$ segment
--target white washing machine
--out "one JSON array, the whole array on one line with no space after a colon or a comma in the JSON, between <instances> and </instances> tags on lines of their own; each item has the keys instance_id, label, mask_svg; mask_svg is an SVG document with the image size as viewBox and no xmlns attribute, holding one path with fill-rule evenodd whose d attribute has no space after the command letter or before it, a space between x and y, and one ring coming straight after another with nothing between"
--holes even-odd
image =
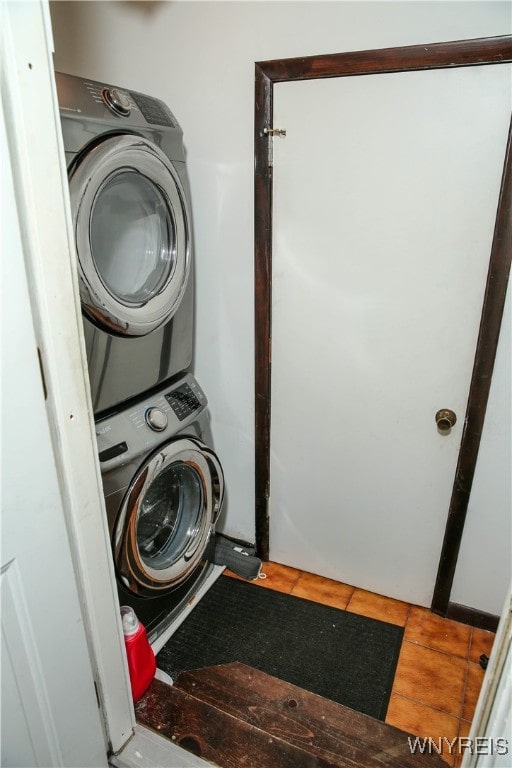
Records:
<instances>
[{"instance_id":1,"label":"white washing machine","mask_svg":"<svg viewBox=\"0 0 512 768\"><path fill-rule=\"evenodd\" d=\"M213 449L206 398L194 377L189 372L170 385L153 390L149 395L112 415L97 421L96 431L111 543L120 603L131 606L146 627L152 647L157 653L195 603L222 572L223 567L213 564L215 525L221 512L224 492L224 477L221 464Z\"/></svg>"},{"instance_id":2,"label":"white washing machine","mask_svg":"<svg viewBox=\"0 0 512 768\"><path fill-rule=\"evenodd\" d=\"M190 367L193 353L193 287L190 200L182 133L176 118L162 101L134 91L56 72L56 80L70 191L73 231L76 250L85 339L94 412L97 417L140 395Z\"/></svg>"}]
</instances>

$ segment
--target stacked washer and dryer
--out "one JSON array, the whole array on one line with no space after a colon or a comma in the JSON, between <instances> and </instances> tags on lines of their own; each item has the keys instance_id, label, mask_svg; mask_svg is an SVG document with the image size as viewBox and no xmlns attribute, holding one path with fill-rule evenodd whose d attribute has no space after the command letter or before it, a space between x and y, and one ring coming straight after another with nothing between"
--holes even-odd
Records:
<instances>
[{"instance_id":1,"label":"stacked washer and dryer","mask_svg":"<svg viewBox=\"0 0 512 768\"><path fill-rule=\"evenodd\" d=\"M120 603L132 606L145 625L153 647L157 652L185 615L191 602L201 596L223 570L209 558L216 523L222 508L224 481L221 463L213 451L206 397L190 370L193 351L194 290L189 191L181 127L165 103L139 93L56 72L56 80L69 181L73 230L75 239L84 332L99 455Z\"/></svg>"}]
</instances>

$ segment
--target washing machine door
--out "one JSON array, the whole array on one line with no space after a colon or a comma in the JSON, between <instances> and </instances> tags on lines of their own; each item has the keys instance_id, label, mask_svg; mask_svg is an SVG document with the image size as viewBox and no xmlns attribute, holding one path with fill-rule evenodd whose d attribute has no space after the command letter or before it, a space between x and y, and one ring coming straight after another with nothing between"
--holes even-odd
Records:
<instances>
[{"instance_id":1,"label":"washing machine door","mask_svg":"<svg viewBox=\"0 0 512 768\"><path fill-rule=\"evenodd\" d=\"M133 479L123 500L114 531L114 558L118 574L127 588L139 596L155 596L171 590L184 582L201 561L222 505L224 489L224 479L222 467L216 455L200 441L193 438L180 438L164 444L145 461Z\"/></svg>"},{"instance_id":2,"label":"washing machine door","mask_svg":"<svg viewBox=\"0 0 512 768\"><path fill-rule=\"evenodd\" d=\"M138 336L147 334L171 318L178 308L186 288L190 266L189 214L185 193L175 168L163 152L151 142L139 136L124 135L107 138L84 154L69 174L70 194L83 312L97 325L116 334Z\"/></svg>"}]
</instances>

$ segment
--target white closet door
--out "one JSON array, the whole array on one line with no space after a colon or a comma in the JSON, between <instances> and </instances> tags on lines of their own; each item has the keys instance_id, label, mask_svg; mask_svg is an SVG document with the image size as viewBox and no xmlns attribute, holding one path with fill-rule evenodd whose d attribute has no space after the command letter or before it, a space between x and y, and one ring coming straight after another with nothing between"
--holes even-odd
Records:
<instances>
[{"instance_id":1,"label":"white closet door","mask_svg":"<svg viewBox=\"0 0 512 768\"><path fill-rule=\"evenodd\" d=\"M502 65L282 83L275 86L274 126L287 130L286 139L274 139L270 529L270 559L417 604L429 606L433 591L464 420L494 226L510 114L511 66ZM438 433L434 414L445 407L454 411L458 422L448 435Z\"/></svg>"}]
</instances>

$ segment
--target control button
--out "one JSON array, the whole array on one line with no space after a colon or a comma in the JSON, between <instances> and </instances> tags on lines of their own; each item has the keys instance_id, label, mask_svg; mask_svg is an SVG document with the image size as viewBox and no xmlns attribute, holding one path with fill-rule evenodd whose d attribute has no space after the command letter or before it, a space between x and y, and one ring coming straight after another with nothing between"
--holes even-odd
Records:
<instances>
[{"instance_id":1,"label":"control button","mask_svg":"<svg viewBox=\"0 0 512 768\"><path fill-rule=\"evenodd\" d=\"M163 431L167 427L168 421L167 415L159 408L153 407L149 408L145 415L146 421L149 427L155 431Z\"/></svg>"},{"instance_id":2,"label":"control button","mask_svg":"<svg viewBox=\"0 0 512 768\"><path fill-rule=\"evenodd\" d=\"M101 94L104 101L110 110L115 113L124 116L128 116L131 111L131 103L126 94L116 88L104 88Z\"/></svg>"},{"instance_id":3,"label":"control button","mask_svg":"<svg viewBox=\"0 0 512 768\"><path fill-rule=\"evenodd\" d=\"M100 462L104 462L114 458L128 451L127 443L123 441L123 442L104 450L99 453L99 458Z\"/></svg>"}]
</instances>

